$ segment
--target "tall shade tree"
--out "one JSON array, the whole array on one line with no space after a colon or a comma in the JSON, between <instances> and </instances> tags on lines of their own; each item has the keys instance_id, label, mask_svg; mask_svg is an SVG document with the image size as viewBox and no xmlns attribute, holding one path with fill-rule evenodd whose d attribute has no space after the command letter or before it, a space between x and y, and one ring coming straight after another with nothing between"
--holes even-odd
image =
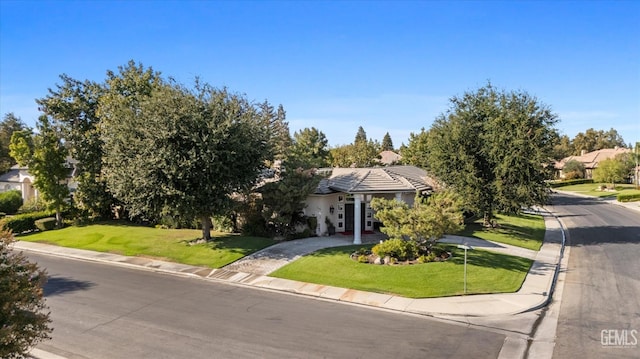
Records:
<instances>
[{"instance_id":1,"label":"tall shade tree","mask_svg":"<svg viewBox=\"0 0 640 359\"><path fill-rule=\"evenodd\" d=\"M148 78L140 84L149 91L140 91L134 96L122 94L116 91L101 98L101 139L104 144L104 170L108 186L119 200L123 201L131 215L156 220L165 216L173 216L183 219L199 219L202 224L202 235L205 240L211 240L211 215L226 214L231 205L230 194L240 191L253 184L269 153L268 142L268 129L255 107L244 97L197 82L194 89L188 89L171 81L155 81ZM112 89L122 78L114 78L107 81Z\"/></svg>"},{"instance_id":2,"label":"tall shade tree","mask_svg":"<svg viewBox=\"0 0 640 359\"><path fill-rule=\"evenodd\" d=\"M37 127L38 133L34 135L30 130L15 132L12 137L10 147L12 157L16 159L20 165L28 167L30 172L35 178L34 185L39 191L50 209L55 211L58 229L62 227L62 211L66 207L69 196L69 191L67 180L71 170L66 160L68 153L46 115L41 115L38 120Z\"/></svg>"},{"instance_id":3,"label":"tall shade tree","mask_svg":"<svg viewBox=\"0 0 640 359\"><path fill-rule=\"evenodd\" d=\"M258 106L260 118L268 129L270 155L268 156L269 160L281 160L285 158L289 149L292 144L292 140L286 118L286 113L282 105L279 106L276 112L273 106L267 101L265 101Z\"/></svg>"},{"instance_id":4,"label":"tall shade tree","mask_svg":"<svg viewBox=\"0 0 640 359\"><path fill-rule=\"evenodd\" d=\"M55 89L49 89L49 95L36 100L40 108L50 119L53 125L58 128L71 157L76 161L75 179L78 185L77 189L74 194L75 205L89 216L96 218L108 218L111 214L111 208L116 202L112 195L106 187L106 183L102 174L102 142L99 135L98 126L100 119L97 113L98 102L105 89L102 85L89 81L78 81L64 74L60 76L62 83L56 85Z\"/></svg>"},{"instance_id":5,"label":"tall shade tree","mask_svg":"<svg viewBox=\"0 0 640 359\"><path fill-rule=\"evenodd\" d=\"M11 167L17 163L13 157L11 157L9 145L13 133L27 129L27 127L21 120L12 113L8 113L4 115L3 119L0 123L0 174L7 172Z\"/></svg>"},{"instance_id":6,"label":"tall shade tree","mask_svg":"<svg viewBox=\"0 0 640 359\"><path fill-rule=\"evenodd\" d=\"M595 130L592 128L588 128L585 132L581 132L576 135L572 141L572 146L574 151L573 155L580 155L581 151L590 152L606 148L625 147L625 143L623 139L613 127L609 131L599 130Z\"/></svg>"},{"instance_id":7,"label":"tall shade tree","mask_svg":"<svg viewBox=\"0 0 640 359\"><path fill-rule=\"evenodd\" d=\"M335 147L330 150L330 164L334 167L369 167L379 163L378 160L380 157L379 152L379 144L371 140L365 141L358 141L352 144Z\"/></svg>"},{"instance_id":8,"label":"tall shade tree","mask_svg":"<svg viewBox=\"0 0 640 359\"><path fill-rule=\"evenodd\" d=\"M402 163L416 166L424 169L428 168L428 148L427 143L429 139L429 132L422 128L419 133L410 132L408 145L401 147Z\"/></svg>"},{"instance_id":9,"label":"tall shade tree","mask_svg":"<svg viewBox=\"0 0 640 359\"><path fill-rule=\"evenodd\" d=\"M558 117L546 106L525 92L500 92L489 84L473 92L467 92L461 97L452 97L450 110L438 117L429 131L429 139L426 143L428 163L428 169L444 182L462 194L468 208L482 214L486 225L489 225L495 210L510 213L519 212L521 208L545 203L548 195L545 179L552 177L550 158L553 147L554 126Z\"/></svg>"},{"instance_id":10,"label":"tall shade tree","mask_svg":"<svg viewBox=\"0 0 640 359\"><path fill-rule=\"evenodd\" d=\"M359 127L354 140L354 144L359 142L363 142L367 141L367 136L365 131L363 127L361 126L359 126Z\"/></svg>"},{"instance_id":11,"label":"tall shade tree","mask_svg":"<svg viewBox=\"0 0 640 359\"><path fill-rule=\"evenodd\" d=\"M20 252L16 252L12 249L13 235L6 231L0 231L0 358L27 358L29 349L43 340L50 339L49 335L52 331L50 315L43 296L43 287L47 279L46 272L38 267L35 263L31 262Z\"/></svg>"},{"instance_id":12,"label":"tall shade tree","mask_svg":"<svg viewBox=\"0 0 640 359\"><path fill-rule=\"evenodd\" d=\"M319 168L326 166L328 162L328 141L324 133L314 127L303 129L294 133L293 138L293 142L286 160L286 166L294 169L299 167L304 169Z\"/></svg>"},{"instance_id":13,"label":"tall shade tree","mask_svg":"<svg viewBox=\"0 0 640 359\"><path fill-rule=\"evenodd\" d=\"M390 135L389 132L386 132L383 138L381 146L381 150L384 151L393 151L394 149L393 143Z\"/></svg>"}]
</instances>

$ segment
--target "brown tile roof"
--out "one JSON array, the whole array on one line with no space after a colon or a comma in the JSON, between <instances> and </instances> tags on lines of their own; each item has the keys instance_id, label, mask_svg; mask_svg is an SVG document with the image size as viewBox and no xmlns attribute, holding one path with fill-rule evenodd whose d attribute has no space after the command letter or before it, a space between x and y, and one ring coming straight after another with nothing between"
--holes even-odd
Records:
<instances>
[{"instance_id":1,"label":"brown tile roof","mask_svg":"<svg viewBox=\"0 0 640 359\"><path fill-rule=\"evenodd\" d=\"M325 194L337 192L354 193L405 192L410 192L423 191L432 189L432 184L436 182L429 177L426 171L413 166L390 166L388 167L358 168L334 168L328 178L322 180L319 185L316 194Z\"/></svg>"},{"instance_id":2,"label":"brown tile roof","mask_svg":"<svg viewBox=\"0 0 640 359\"><path fill-rule=\"evenodd\" d=\"M585 169L592 169L596 168L599 162L608 159L616 157L618 154L627 153L631 152L631 149L625 148L611 148L605 149L598 150L583 154L579 156L570 156L565 158L560 161L555 163L555 169L562 169L566 163L572 160L575 160L584 164Z\"/></svg>"}]
</instances>

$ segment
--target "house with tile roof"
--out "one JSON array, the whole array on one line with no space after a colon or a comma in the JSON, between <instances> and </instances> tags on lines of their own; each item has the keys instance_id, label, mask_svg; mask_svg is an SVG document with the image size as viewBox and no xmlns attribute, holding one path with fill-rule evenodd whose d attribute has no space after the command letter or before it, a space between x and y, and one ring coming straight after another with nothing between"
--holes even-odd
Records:
<instances>
[{"instance_id":1,"label":"house with tile roof","mask_svg":"<svg viewBox=\"0 0 640 359\"><path fill-rule=\"evenodd\" d=\"M23 200L26 201L38 197L38 190L33 186L34 178L28 171L28 167L22 167L18 165L13 165L9 171L1 175L0 176L0 192L5 192L13 190L17 190L21 192Z\"/></svg>"},{"instance_id":2,"label":"house with tile roof","mask_svg":"<svg viewBox=\"0 0 640 359\"><path fill-rule=\"evenodd\" d=\"M328 232L327 219L332 223L337 233L353 233L354 239L354 244L360 244L362 232L372 231L378 227L370 202L375 197L380 197L388 199L397 199L409 204L413 203L416 193L428 194L432 192L437 185L436 181L428 175L426 171L414 166L389 166L385 167L359 168L336 168L324 170L329 176L321 180L315 192L309 196L306 202L305 215L317 218L318 227L317 231L319 235Z\"/></svg>"},{"instance_id":3,"label":"house with tile roof","mask_svg":"<svg viewBox=\"0 0 640 359\"><path fill-rule=\"evenodd\" d=\"M616 148L602 149L586 153L587 152L583 150L579 156L569 156L555 163L555 170L556 168L558 178L564 178L563 168L566 163L573 160L580 162L585 166L585 179L591 179L593 174L593 170L598 167L598 165L602 160L614 158L620 154L629 153L633 151L628 148L614 147Z\"/></svg>"}]
</instances>

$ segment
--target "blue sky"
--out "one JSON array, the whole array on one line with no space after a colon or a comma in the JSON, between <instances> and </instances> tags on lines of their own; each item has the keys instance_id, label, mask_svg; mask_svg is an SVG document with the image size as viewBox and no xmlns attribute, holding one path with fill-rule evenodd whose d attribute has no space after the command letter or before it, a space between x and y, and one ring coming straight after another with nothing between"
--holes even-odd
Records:
<instances>
[{"instance_id":1,"label":"blue sky","mask_svg":"<svg viewBox=\"0 0 640 359\"><path fill-rule=\"evenodd\" d=\"M526 91L551 107L561 120L556 128L571 137L589 128L602 129L616 128L627 143L640 141L640 2L624 1L476 1L408 1L404 2L356 1L23 1L1 0L0 5L0 116L12 111L32 127L39 114L34 99L45 96L64 72L75 79L103 81L107 70L115 70L132 59L190 86L196 76L217 87L225 86L256 101L284 105L292 132L312 125L324 132L332 146L353 142L358 126L363 126L369 138L381 140L387 130L396 146L407 142L409 133L430 127L435 117L448 109L450 98L481 87L489 81L500 89Z\"/></svg>"}]
</instances>

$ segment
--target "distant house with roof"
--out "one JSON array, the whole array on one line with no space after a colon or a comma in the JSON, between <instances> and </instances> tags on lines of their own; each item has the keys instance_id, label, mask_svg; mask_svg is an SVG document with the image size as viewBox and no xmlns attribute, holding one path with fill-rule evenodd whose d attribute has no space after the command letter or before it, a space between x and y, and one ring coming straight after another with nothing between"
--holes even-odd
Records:
<instances>
[{"instance_id":1,"label":"distant house with roof","mask_svg":"<svg viewBox=\"0 0 640 359\"><path fill-rule=\"evenodd\" d=\"M21 192L23 200L24 201L39 197L37 189L33 186L34 178L28 171L28 167L22 167L18 165L13 165L9 171L1 175L0 176L0 192L5 192L13 190L17 190Z\"/></svg>"},{"instance_id":2,"label":"distant house with roof","mask_svg":"<svg viewBox=\"0 0 640 359\"><path fill-rule=\"evenodd\" d=\"M327 233L328 229L327 218L334 226L337 233L353 233L355 245L361 243L361 233L367 231L373 231L377 225L370 203L373 198L378 197L389 199L397 199L412 205L417 192L427 194L432 192L436 186L436 181L428 175L426 171L414 166L389 166L385 167L359 168L336 168L324 170L331 173L328 177L321 180L315 192L308 197L306 202L305 215L318 218L318 234Z\"/></svg>"},{"instance_id":3,"label":"distant house with roof","mask_svg":"<svg viewBox=\"0 0 640 359\"><path fill-rule=\"evenodd\" d=\"M579 156L569 156L555 163L555 170L556 168L558 178L564 178L564 174L563 171L565 164L573 160L577 161L583 164L585 168L585 178L591 179L593 175L593 170L598 167L598 165L601 161L614 158L620 154L631 153L632 149L617 147L614 148L602 149L586 153L588 152L583 150Z\"/></svg>"}]
</instances>

